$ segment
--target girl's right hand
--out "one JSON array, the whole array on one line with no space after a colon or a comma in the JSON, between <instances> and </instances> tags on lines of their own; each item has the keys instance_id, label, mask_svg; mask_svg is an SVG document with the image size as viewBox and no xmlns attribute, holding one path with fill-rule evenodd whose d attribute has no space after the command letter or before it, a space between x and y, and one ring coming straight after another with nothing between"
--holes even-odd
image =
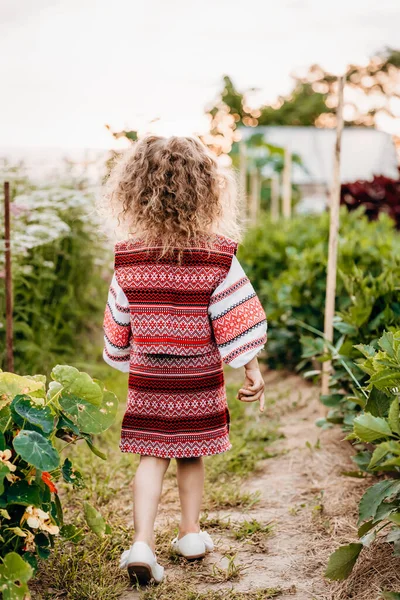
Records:
<instances>
[{"instance_id":1,"label":"girl's right hand","mask_svg":"<svg viewBox=\"0 0 400 600\"><path fill-rule=\"evenodd\" d=\"M245 371L245 381L243 385L239 390L237 396L238 399L243 402L252 402L259 401L260 405L260 412L264 412L265 400L264 392L265 384L258 366L248 369L246 364Z\"/></svg>"}]
</instances>

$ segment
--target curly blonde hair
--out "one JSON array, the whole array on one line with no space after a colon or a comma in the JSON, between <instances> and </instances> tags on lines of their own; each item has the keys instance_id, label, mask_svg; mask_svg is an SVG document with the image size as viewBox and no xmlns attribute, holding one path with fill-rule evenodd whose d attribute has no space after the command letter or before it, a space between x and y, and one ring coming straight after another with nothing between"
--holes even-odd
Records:
<instances>
[{"instance_id":1,"label":"curly blonde hair","mask_svg":"<svg viewBox=\"0 0 400 600\"><path fill-rule=\"evenodd\" d=\"M239 209L235 181L232 173L220 167L216 159L199 140L189 137L162 137L150 135L135 143L119 157L105 185L103 198L118 221L118 228L124 232L125 237L142 239L149 245L162 246L162 255L175 248L181 249L200 239L208 246L214 234L222 234L239 241L241 232L238 222Z\"/></svg>"}]
</instances>

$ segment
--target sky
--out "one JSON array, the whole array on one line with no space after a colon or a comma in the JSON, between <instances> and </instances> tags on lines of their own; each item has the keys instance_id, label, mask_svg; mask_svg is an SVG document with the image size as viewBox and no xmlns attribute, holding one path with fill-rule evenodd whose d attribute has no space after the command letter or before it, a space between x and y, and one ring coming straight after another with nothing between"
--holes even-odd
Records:
<instances>
[{"instance_id":1,"label":"sky","mask_svg":"<svg viewBox=\"0 0 400 600\"><path fill-rule=\"evenodd\" d=\"M169 135L205 132L208 124L203 111L217 96L224 74L230 75L239 89L257 88L256 99L263 103L274 100L291 89L291 72L315 63L338 72L351 62L364 63L372 53L386 46L399 47L400 0L274 0L200 0L0 0L0 147L108 148L117 145L104 125L109 124L113 130L129 128Z\"/></svg>"}]
</instances>

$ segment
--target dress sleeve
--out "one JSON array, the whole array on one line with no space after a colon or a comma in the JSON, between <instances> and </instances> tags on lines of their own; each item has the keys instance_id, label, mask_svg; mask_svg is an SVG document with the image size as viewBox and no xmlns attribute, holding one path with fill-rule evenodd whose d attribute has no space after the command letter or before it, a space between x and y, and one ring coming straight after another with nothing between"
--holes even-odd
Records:
<instances>
[{"instance_id":1,"label":"dress sleeve","mask_svg":"<svg viewBox=\"0 0 400 600\"><path fill-rule=\"evenodd\" d=\"M267 322L265 313L252 285L234 254L230 270L226 277L214 291L211 297L208 312L211 321L216 342L223 361L236 369L246 364L262 350L267 340Z\"/></svg>"},{"instance_id":2,"label":"dress sleeve","mask_svg":"<svg viewBox=\"0 0 400 600\"><path fill-rule=\"evenodd\" d=\"M104 344L103 357L106 363L120 371L129 372L130 352L130 344L131 332L129 304L125 294L118 282L114 273L109 290L107 305L105 309L103 326L104 334Z\"/></svg>"}]
</instances>

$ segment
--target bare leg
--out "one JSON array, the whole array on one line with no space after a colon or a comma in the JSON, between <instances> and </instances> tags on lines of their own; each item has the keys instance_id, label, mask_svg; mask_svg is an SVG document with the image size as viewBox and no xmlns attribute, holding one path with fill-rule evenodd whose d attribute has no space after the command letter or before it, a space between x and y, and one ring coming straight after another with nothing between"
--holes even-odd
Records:
<instances>
[{"instance_id":1,"label":"bare leg","mask_svg":"<svg viewBox=\"0 0 400 600\"><path fill-rule=\"evenodd\" d=\"M135 528L134 542L141 541L146 542L154 552L155 546L154 529L154 525L162 489L163 479L169 465L170 460L151 456L141 456L139 465L136 472L134 482L134 530Z\"/></svg>"},{"instance_id":2,"label":"bare leg","mask_svg":"<svg viewBox=\"0 0 400 600\"><path fill-rule=\"evenodd\" d=\"M200 526L199 522L204 483L204 466L202 457L196 457L192 458L187 458L177 459L177 477L181 508L181 520L179 528L179 538L189 533L196 533L200 531Z\"/></svg>"}]
</instances>

